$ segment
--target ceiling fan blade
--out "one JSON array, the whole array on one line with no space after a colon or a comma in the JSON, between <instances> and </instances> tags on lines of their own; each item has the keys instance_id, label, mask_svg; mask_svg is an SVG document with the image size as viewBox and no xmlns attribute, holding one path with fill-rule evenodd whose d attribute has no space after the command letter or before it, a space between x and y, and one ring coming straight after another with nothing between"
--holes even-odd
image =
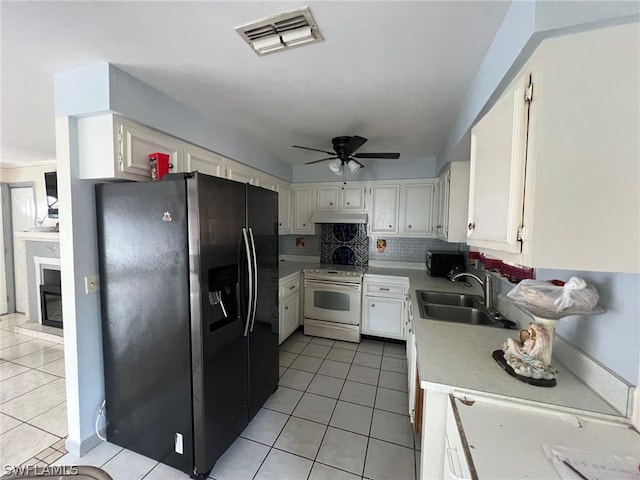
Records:
<instances>
[{"instance_id":1,"label":"ceiling fan blade","mask_svg":"<svg viewBox=\"0 0 640 480\"><path fill-rule=\"evenodd\" d=\"M313 151L329 154L327 155L335 155L335 152L331 152L317 149L313 148L295 145L294 145L291 147L296 148L303 149Z\"/></svg>"},{"instance_id":2,"label":"ceiling fan blade","mask_svg":"<svg viewBox=\"0 0 640 480\"><path fill-rule=\"evenodd\" d=\"M337 159L339 157L334 156L332 157L330 157L317 160L308 162L305 163L305 165L313 164L329 160Z\"/></svg>"},{"instance_id":3,"label":"ceiling fan blade","mask_svg":"<svg viewBox=\"0 0 640 480\"><path fill-rule=\"evenodd\" d=\"M352 155L357 158L367 158L376 159L374 158L383 159L396 159L400 158L400 154L398 153L362 153L358 154Z\"/></svg>"},{"instance_id":4,"label":"ceiling fan blade","mask_svg":"<svg viewBox=\"0 0 640 480\"><path fill-rule=\"evenodd\" d=\"M351 139L345 147L348 151L352 153L359 149L363 144L367 142L367 139L356 135L357 136L352 136Z\"/></svg>"}]
</instances>

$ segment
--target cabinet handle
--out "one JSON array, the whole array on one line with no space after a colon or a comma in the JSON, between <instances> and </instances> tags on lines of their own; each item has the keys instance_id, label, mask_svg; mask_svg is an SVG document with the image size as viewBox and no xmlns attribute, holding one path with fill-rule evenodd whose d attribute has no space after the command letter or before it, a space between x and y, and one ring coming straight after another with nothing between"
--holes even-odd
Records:
<instances>
[{"instance_id":1,"label":"cabinet handle","mask_svg":"<svg viewBox=\"0 0 640 480\"><path fill-rule=\"evenodd\" d=\"M452 448L447 448L447 453L449 464L449 473L451 478L457 480L462 480L462 476L457 474L455 467L453 457L453 453L451 452L455 452L456 459L458 459L458 454L456 449Z\"/></svg>"},{"instance_id":2,"label":"cabinet handle","mask_svg":"<svg viewBox=\"0 0 640 480\"><path fill-rule=\"evenodd\" d=\"M168 167L169 169L173 169L174 167L175 166L171 163L169 163Z\"/></svg>"},{"instance_id":3,"label":"cabinet handle","mask_svg":"<svg viewBox=\"0 0 640 480\"><path fill-rule=\"evenodd\" d=\"M296 288L296 287L297 286L293 285L289 287L290 290Z\"/></svg>"},{"instance_id":4,"label":"cabinet handle","mask_svg":"<svg viewBox=\"0 0 640 480\"><path fill-rule=\"evenodd\" d=\"M371 304L371 307L375 307L375 304Z\"/></svg>"},{"instance_id":5,"label":"cabinet handle","mask_svg":"<svg viewBox=\"0 0 640 480\"><path fill-rule=\"evenodd\" d=\"M442 227L442 225L436 225L437 230L438 229L441 229Z\"/></svg>"},{"instance_id":6,"label":"cabinet handle","mask_svg":"<svg viewBox=\"0 0 640 480\"><path fill-rule=\"evenodd\" d=\"M392 225L388 225L388 228L392 228Z\"/></svg>"},{"instance_id":7,"label":"cabinet handle","mask_svg":"<svg viewBox=\"0 0 640 480\"><path fill-rule=\"evenodd\" d=\"M279 226L282 226L282 223L279 223Z\"/></svg>"},{"instance_id":8,"label":"cabinet handle","mask_svg":"<svg viewBox=\"0 0 640 480\"><path fill-rule=\"evenodd\" d=\"M383 287L379 287L379 290L382 291L388 291L391 289L389 288Z\"/></svg>"},{"instance_id":9,"label":"cabinet handle","mask_svg":"<svg viewBox=\"0 0 640 480\"><path fill-rule=\"evenodd\" d=\"M412 228L412 225L409 224L408 227L409 229Z\"/></svg>"},{"instance_id":10,"label":"cabinet handle","mask_svg":"<svg viewBox=\"0 0 640 480\"><path fill-rule=\"evenodd\" d=\"M476 226L475 223L471 222L468 225L468 230L472 230L475 229Z\"/></svg>"},{"instance_id":11,"label":"cabinet handle","mask_svg":"<svg viewBox=\"0 0 640 480\"><path fill-rule=\"evenodd\" d=\"M288 310L288 306L285 306L285 310Z\"/></svg>"},{"instance_id":12,"label":"cabinet handle","mask_svg":"<svg viewBox=\"0 0 640 480\"><path fill-rule=\"evenodd\" d=\"M329 205L332 206L333 204L333 202L330 202Z\"/></svg>"},{"instance_id":13,"label":"cabinet handle","mask_svg":"<svg viewBox=\"0 0 640 480\"><path fill-rule=\"evenodd\" d=\"M306 227L306 223L303 223L303 227Z\"/></svg>"},{"instance_id":14,"label":"cabinet handle","mask_svg":"<svg viewBox=\"0 0 640 480\"><path fill-rule=\"evenodd\" d=\"M350 205L350 202L347 202L346 205Z\"/></svg>"}]
</instances>

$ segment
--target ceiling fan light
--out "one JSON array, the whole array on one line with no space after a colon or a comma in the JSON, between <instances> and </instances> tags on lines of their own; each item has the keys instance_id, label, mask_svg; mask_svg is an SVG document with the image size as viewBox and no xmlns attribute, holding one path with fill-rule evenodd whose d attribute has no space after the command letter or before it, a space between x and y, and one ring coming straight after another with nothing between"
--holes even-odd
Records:
<instances>
[{"instance_id":1,"label":"ceiling fan light","mask_svg":"<svg viewBox=\"0 0 640 480\"><path fill-rule=\"evenodd\" d=\"M335 159L330 162L329 163L328 165L331 171L338 175L342 175L342 163L339 159Z\"/></svg>"},{"instance_id":2,"label":"ceiling fan light","mask_svg":"<svg viewBox=\"0 0 640 480\"><path fill-rule=\"evenodd\" d=\"M361 165L357 162L351 159L351 160L348 161L347 166L348 166L350 171L353 173L360 169L361 167Z\"/></svg>"}]
</instances>

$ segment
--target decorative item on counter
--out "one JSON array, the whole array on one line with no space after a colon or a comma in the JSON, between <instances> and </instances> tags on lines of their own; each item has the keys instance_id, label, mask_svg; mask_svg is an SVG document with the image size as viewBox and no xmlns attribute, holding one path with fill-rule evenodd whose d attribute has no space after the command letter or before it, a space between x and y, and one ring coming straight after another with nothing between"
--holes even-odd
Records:
<instances>
[{"instance_id":1,"label":"decorative item on counter","mask_svg":"<svg viewBox=\"0 0 640 480\"><path fill-rule=\"evenodd\" d=\"M485 269L493 272L497 272L500 273L500 269L502 265L502 261L498 259L492 258L485 255L480 259L480 263L482 263Z\"/></svg>"},{"instance_id":2,"label":"decorative item on counter","mask_svg":"<svg viewBox=\"0 0 640 480\"><path fill-rule=\"evenodd\" d=\"M148 155L149 159L150 167L150 176L152 181L161 180L164 175L169 173L169 169L174 167L169 161L170 155L159 152L155 152Z\"/></svg>"},{"instance_id":3,"label":"decorative item on counter","mask_svg":"<svg viewBox=\"0 0 640 480\"><path fill-rule=\"evenodd\" d=\"M304 237L296 237L296 247L299 249L304 249L305 241L304 242Z\"/></svg>"},{"instance_id":4,"label":"decorative item on counter","mask_svg":"<svg viewBox=\"0 0 640 480\"><path fill-rule=\"evenodd\" d=\"M524 280L511 290L507 295L510 298L517 301L525 302L535 307L558 312L569 308L587 312L592 310L597 304L600 296L594 287L587 284L583 279L576 277L571 277L569 281L560 285L556 285L562 281L554 280L555 284L549 282L533 280Z\"/></svg>"},{"instance_id":5,"label":"decorative item on counter","mask_svg":"<svg viewBox=\"0 0 640 480\"><path fill-rule=\"evenodd\" d=\"M534 385L550 387L556 385L557 370L551 366L551 354L550 345L553 340L542 325L530 322L528 330L521 330L519 341L509 337L504 344L502 350L495 350L493 356L510 375L521 377L525 381Z\"/></svg>"},{"instance_id":6,"label":"decorative item on counter","mask_svg":"<svg viewBox=\"0 0 640 480\"><path fill-rule=\"evenodd\" d=\"M469 266L473 267L478 268L480 264L480 260L483 256L482 252L472 251L470 250L468 253L469 262Z\"/></svg>"},{"instance_id":7,"label":"decorative item on counter","mask_svg":"<svg viewBox=\"0 0 640 480\"><path fill-rule=\"evenodd\" d=\"M524 267L506 262L502 262L501 268L500 269L503 276L507 277L509 281L513 283L517 283L523 280L528 279L535 279L535 272L533 268Z\"/></svg>"},{"instance_id":8,"label":"decorative item on counter","mask_svg":"<svg viewBox=\"0 0 640 480\"><path fill-rule=\"evenodd\" d=\"M506 295L498 296L503 301L512 301L515 306L532 315L535 322L530 324L528 330L521 331L519 340L508 339L501 350L495 350L492 356L507 373L524 382L543 387L551 387L556 385L557 371L551 366L553 343L555 336L555 325L564 317L575 315L596 315L606 312L604 308L597 306L599 296L597 290L580 278L574 277L562 285L563 281L555 280L554 283L532 280L523 280Z\"/></svg>"},{"instance_id":9,"label":"decorative item on counter","mask_svg":"<svg viewBox=\"0 0 640 480\"><path fill-rule=\"evenodd\" d=\"M386 244L386 239L377 239L376 242L376 246L377 250L379 253L383 253L385 251L387 243Z\"/></svg>"}]
</instances>

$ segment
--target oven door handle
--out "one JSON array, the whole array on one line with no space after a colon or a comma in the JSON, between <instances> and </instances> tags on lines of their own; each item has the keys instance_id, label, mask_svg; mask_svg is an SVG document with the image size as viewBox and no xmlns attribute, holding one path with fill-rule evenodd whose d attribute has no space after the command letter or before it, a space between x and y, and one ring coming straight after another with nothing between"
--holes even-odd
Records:
<instances>
[{"instance_id":1,"label":"oven door handle","mask_svg":"<svg viewBox=\"0 0 640 480\"><path fill-rule=\"evenodd\" d=\"M357 292L361 291L361 284L335 282L335 281L307 280L304 281L305 288L309 288L325 290L337 292L341 292L350 291Z\"/></svg>"}]
</instances>

